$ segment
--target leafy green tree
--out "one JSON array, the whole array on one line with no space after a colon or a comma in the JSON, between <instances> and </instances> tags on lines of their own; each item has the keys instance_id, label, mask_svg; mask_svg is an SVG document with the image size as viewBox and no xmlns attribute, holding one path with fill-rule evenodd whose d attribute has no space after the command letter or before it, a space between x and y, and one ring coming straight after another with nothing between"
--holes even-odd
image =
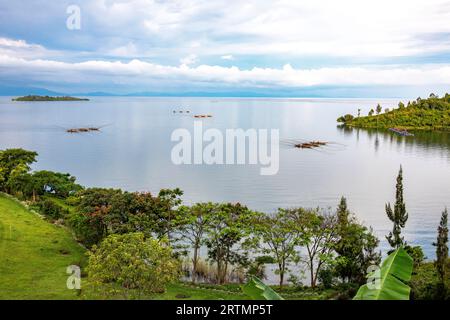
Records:
<instances>
[{"instance_id":1,"label":"leafy green tree","mask_svg":"<svg viewBox=\"0 0 450 320\"><path fill-rule=\"evenodd\" d=\"M316 287L318 275L323 267L327 266L333 262L334 254L334 246L337 239L337 217L333 214L322 213L317 209L292 208L285 210L286 215L291 219L291 223L296 226L296 235L298 245L306 248L307 252L306 264L310 273L310 283L312 288Z\"/></svg>"},{"instance_id":2,"label":"leafy green tree","mask_svg":"<svg viewBox=\"0 0 450 320\"><path fill-rule=\"evenodd\" d=\"M108 215L111 209L111 205L114 197L119 194L122 194L122 191L117 189L92 188L91 188L78 192L73 202L76 207L76 211L69 216L69 225L71 226L79 240L89 247L101 241L111 230L111 226L109 223Z\"/></svg>"},{"instance_id":3,"label":"leafy green tree","mask_svg":"<svg viewBox=\"0 0 450 320\"><path fill-rule=\"evenodd\" d=\"M376 109L377 116L378 115L381 113L382 109L381 105L379 104L377 104Z\"/></svg>"},{"instance_id":4,"label":"leafy green tree","mask_svg":"<svg viewBox=\"0 0 450 320\"><path fill-rule=\"evenodd\" d=\"M210 202L208 203L198 203L190 207L183 207L180 211L181 215L184 211L184 216L186 220L180 231L181 235L181 240L189 243L193 250L193 256L192 261L193 265L192 274L192 280L195 284L198 273L197 268L200 256L200 250L204 242L206 233L208 229L210 219L215 216L220 209L220 205Z\"/></svg>"},{"instance_id":5,"label":"leafy green tree","mask_svg":"<svg viewBox=\"0 0 450 320\"><path fill-rule=\"evenodd\" d=\"M36 195L52 194L58 197L62 198L66 198L70 196L83 189L80 185L75 183L76 178L67 173L63 173L48 171L36 171L31 176L31 187L33 190L33 195L34 201Z\"/></svg>"},{"instance_id":6,"label":"leafy green tree","mask_svg":"<svg viewBox=\"0 0 450 320\"><path fill-rule=\"evenodd\" d=\"M413 263L414 269L417 269L420 265L426 258L423 251L421 246L416 246L406 245L404 248L405 250L412 259L413 259Z\"/></svg>"},{"instance_id":7,"label":"leafy green tree","mask_svg":"<svg viewBox=\"0 0 450 320\"><path fill-rule=\"evenodd\" d=\"M446 276L446 265L448 258L448 213L446 208L442 213L440 223L438 228L438 232L437 241L433 244L436 248L436 258L435 265L439 280L441 284L445 284Z\"/></svg>"},{"instance_id":8,"label":"leafy green tree","mask_svg":"<svg viewBox=\"0 0 450 320\"><path fill-rule=\"evenodd\" d=\"M354 118L354 116L350 114L345 114L347 115L342 116L337 119L338 122L345 123L351 122Z\"/></svg>"},{"instance_id":9,"label":"leafy green tree","mask_svg":"<svg viewBox=\"0 0 450 320\"><path fill-rule=\"evenodd\" d=\"M147 236L155 236L159 238L170 237L176 229L180 221L176 206L180 203L179 197L182 193L179 189L171 190L161 190L159 194L155 197L150 193L145 192L139 193L132 193L114 189L90 188L77 193L74 203L76 206L76 213L71 216L70 222L76 233L88 245L95 244L108 234L121 234L131 232L142 232Z\"/></svg>"},{"instance_id":10,"label":"leafy green tree","mask_svg":"<svg viewBox=\"0 0 450 320\"><path fill-rule=\"evenodd\" d=\"M341 197L340 202L339 202L336 214L337 214L338 224L340 227L348 225L349 221L350 211L348 210L347 201L345 197Z\"/></svg>"},{"instance_id":11,"label":"leafy green tree","mask_svg":"<svg viewBox=\"0 0 450 320\"><path fill-rule=\"evenodd\" d=\"M368 116L373 116L374 112L374 111L375 110L371 109L368 114Z\"/></svg>"},{"instance_id":12,"label":"leafy green tree","mask_svg":"<svg viewBox=\"0 0 450 320\"><path fill-rule=\"evenodd\" d=\"M11 194L15 195L16 197L21 198L27 199L31 197L33 191L33 187L32 174L28 173L29 169L25 165L21 164L14 168L9 176L8 182L5 185L6 190Z\"/></svg>"},{"instance_id":13,"label":"leafy green tree","mask_svg":"<svg viewBox=\"0 0 450 320\"><path fill-rule=\"evenodd\" d=\"M406 245L406 243L401 235L401 229L405 227L406 222L408 218L408 214L406 211L406 207L404 202L403 191L403 173L401 166L397 177L396 188L396 200L393 211L389 202L385 207L388 218L393 222L393 229L386 238L393 249L397 249L402 246Z\"/></svg>"},{"instance_id":14,"label":"leafy green tree","mask_svg":"<svg viewBox=\"0 0 450 320\"><path fill-rule=\"evenodd\" d=\"M3 190L8 193L12 190L7 186L11 176L16 177L23 174L27 173L30 169L30 165L36 161L37 153L32 151L28 151L23 149L9 149L5 150L0 150L0 186Z\"/></svg>"},{"instance_id":15,"label":"leafy green tree","mask_svg":"<svg viewBox=\"0 0 450 320\"><path fill-rule=\"evenodd\" d=\"M182 202L183 191L178 188L174 189L161 189L158 195L158 200L157 227L156 233L159 238L167 236L170 242L172 238L172 234L177 231L180 225L180 218L178 209Z\"/></svg>"},{"instance_id":16,"label":"leafy green tree","mask_svg":"<svg viewBox=\"0 0 450 320\"><path fill-rule=\"evenodd\" d=\"M279 276L279 285L281 290L283 285L286 272L289 271L288 266L289 262L298 262L298 256L296 250L296 246L298 242L297 233L297 229L289 218L289 216L284 210L279 209L278 213L273 216L262 215L255 224L255 234L261 242L260 250L263 254L268 255L273 258L278 267L277 272Z\"/></svg>"},{"instance_id":17,"label":"leafy green tree","mask_svg":"<svg viewBox=\"0 0 450 320\"><path fill-rule=\"evenodd\" d=\"M405 106L403 102L399 102L398 105L399 109L401 109L405 108Z\"/></svg>"},{"instance_id":18,"label":"leafy green tree","mask_svg":"<svg viewBox=\"0 0 450 320\"><path fill-rule=\"evenodd\" d=\"M334 248L338 256L336 257L334 269L336 274L344 281L350 282L361 283L365 280L365 276L367 269L370 265L375 265L380 263L381 259L381 253L374 251L378 245L379 241L373 233L371 229L368 229L364 226L358 223L355 217L348 211L346 199L342 197L337 210L337 240Z\"/></svg>"},{"instance_id":19,"label":"leafy green tree","mask_svg":"<svg viewBox=\"0 0 450 320\"><path fill-rule=\"evenodd\" d=\"M217 265L217 280L218 284L222 284L226 282L226 278L230 265L237 265L246 263L247 257L247 252L240 251L240 244L243 239L250 234L251 228L250 222L253 221L254 213L247 208L238 203L236 204L226 203L228 204L221 204L219 209L214 216L209 219L205 243L208 250L208 257Z\"/></svg>"},{"instance_id":20,"label":"leafy green tree","mask_svg":"<svg viewBox=\"0 0 450 320\"><path fill-rule=\"evenodd\" d=\"M89 253L89 261L87 271L89 280L91 285L102 294L112 294L110 295L122 294L124 298L139 298L157 293L164 292L168 283L178 280L180 273L180 265L178 260L173 258L172 250L166 241L147 238L141 233L130 233L121 235L110 235L103 240L99 246L94 246Z\"/></svg>"}]
</instances>

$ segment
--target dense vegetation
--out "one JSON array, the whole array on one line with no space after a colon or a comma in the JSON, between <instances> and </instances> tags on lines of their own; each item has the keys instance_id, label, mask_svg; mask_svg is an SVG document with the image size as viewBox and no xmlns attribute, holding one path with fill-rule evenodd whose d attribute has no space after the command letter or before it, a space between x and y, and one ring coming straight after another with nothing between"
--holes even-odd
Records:
<instances>
[{"instance_id":1,"label":"dense vegetation","mask_svg":"<svg viewBox=\"0 0 450 320\"><path fill-rule=\"evenodd\" d=\"M89 101L89 99L85 98L79 98L67 96L58 96L52 97L54 96L27 95L29 96L25 96L12 99L12 101Z\"/></svg>"},{"instance_id":2,"label":"dense vegetation","mask_svg":"<svg viewBox=\"0 0 450 320\"><path fill-rule=\"evenodd\" d=\"M358 116L347 114L338 118L337 121L342 123L346 126L361 128L375 128L384 129L395 128L407 130L450 130L450 94L446 93L442 98L432 94L426 99L417 98L416 100L408 102L406 106L401 102L398 104L398 108L394 109L385 109L383 114L380 104L374 109L370 110L368 116L360 116L360 110L358 110Z\"/></svg>"},{"instance_id":3,"label":"dense vegetation","mask_svg":"<svg viewBox=\"0 0 450 320\"><path fill-rule=\"evenodd\" d=\"M85 188L76 183L76 178L68 174L46 171L30 171L30 165L37 160L37 153L20 149L0 150L0 190L27 203L51 222L68 227L80 243L88 249L88 264L71 262L81 266L85 278L81 297L94 298L104 295L120 298L164 297L173 287L200 290L211 286L216 289L222 288L234 297L245 298L237 285L255 277L265 279L267 263L275 265L279 280L277 288L284 298L329 298L352 299L358 287L366 283L366 277L369 269L380 264L381 255L377 248L379 242L370 228L362 225L348 209L346 198L341 198L336 210L315 208L287 208L271 214L254 211L239 203L200 203L185 207L182 202L182 191L178 189L163 189L158 194L129 192L118 189ZM436 243L437 259L433 271L424 267L422 248L408 245L401 235L408 218L403 193L403 173L401 169L397 178L395 205L386 204L386 213L393 223L393 230L387 237L394 251L403 248L414 263L414 272L436 273L425 283L418 283L413 273L411 296L415 298L448 298L448 245L447 212L443 212ZM294 271L294 265L304 268L310 280L308 289L301 282L301 271ZM10 273L9 278L18 277L17 273ZM1 270L2 275L12 269Z\"/></svg>"}]
</instances>

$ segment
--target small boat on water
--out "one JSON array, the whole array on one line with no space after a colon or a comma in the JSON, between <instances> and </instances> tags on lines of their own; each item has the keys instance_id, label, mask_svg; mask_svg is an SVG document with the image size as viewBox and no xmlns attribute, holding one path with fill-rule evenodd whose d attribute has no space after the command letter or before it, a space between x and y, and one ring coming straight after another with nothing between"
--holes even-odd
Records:
<instances>
[{"instance_id":1,"label":"small boat on water","mask_svg":"<svg viewBox=\"0 0 450 320\"><path fill-rule=\"evenodd\" d=\"M327 142L319 141L309 141L311 142L307 142L295 144L295 147L298 148L305 149L309 149L316 148L322 146L327 145Z\"/></svg>"},{"instance_id":2,"label":"small boat on water","mask_svg":"<svg viewBox=\"0 0 450 320\"><path fill-rule=\"evenodd\" d=\"M87 132L100 131L100 128L94 127L85 127L81 128L75 128L67 129L66 132L71 133L82 133Z\"/></svg>"},{"instance_id":3,"label":"small boat on water","mask_svg":"<svg viewBox=\"0 0 450 320\"><path fill-rule=\"evenodd\" d=\"M397 134L404 136L413 136L415 135L411 133L404 129L396 128L389 128L389 130Z\"/></svg>"}]
</instances>

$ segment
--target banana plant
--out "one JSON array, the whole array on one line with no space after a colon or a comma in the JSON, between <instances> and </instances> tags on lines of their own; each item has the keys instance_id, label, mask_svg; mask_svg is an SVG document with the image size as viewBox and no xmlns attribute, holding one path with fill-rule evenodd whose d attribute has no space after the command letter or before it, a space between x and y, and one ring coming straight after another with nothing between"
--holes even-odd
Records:
<instances>
[{"instance_id":1,"label":"banana plant","mask_svg":"<svg viewBox=\"0 0 450 320\"><path fill-rule=\"evenodd\" d=\"M241 287L243 292L253 300L285 300L281 296L276 293L273 289L266 285L259 279L256 277L251 277L247 283Z\"/></svg>"},{"instance_id":2,"label":"banana plant","mask_svg":"<svg viewBox=\"0 0 450 320\"><path fill-rule=\"evenodd\" d=\"M410 292L410 287L406 284L411 278L413 266L413 260L404 249L402 246L389 255L383 262L380 269L373 272L368 275L368 283L360 287L354 299L355 300L409 300Z\"/></svg>"}]
</instances>

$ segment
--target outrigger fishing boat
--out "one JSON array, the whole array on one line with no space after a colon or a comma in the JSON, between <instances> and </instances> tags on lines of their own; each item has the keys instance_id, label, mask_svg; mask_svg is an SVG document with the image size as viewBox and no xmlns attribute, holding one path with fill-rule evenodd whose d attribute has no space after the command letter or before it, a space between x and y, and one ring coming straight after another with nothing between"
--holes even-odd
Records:
<instances>
[{"instance_id":1,"label":"outrigger fishing boat","mask_svg":"<svg viewBox=\"0 0 450 320\"><path fill-rule=\"evenodd\" d=\"M293 145L297 148L308 149L316 148L322 146L327 145L327 142L319 141L312 141L308 142L300 143Z\"/></svg>"},{"instance_id":2,"label":"outrigger fishing boat","mask_svg":"<svg viewBox=\"0 0 450 320\"><path fill-rule=\"evenodd\" d=\"M71 133L79 133L100 131L100 128L94 127L84 127L82 128L75 128L67 129L66 132Z\"/></svg>"},{"instance_id":3,"label":"outrigger fishing boat","mask_svg":"<svg viewBox=\"0 0 450 320\"><path fill-rule=\"evenodd\" d=\"M415 135L411 133L404 129L396 128L389 128L389 130L400 135L405 136L413 136Z\"/></svg>"}]
</instances>

